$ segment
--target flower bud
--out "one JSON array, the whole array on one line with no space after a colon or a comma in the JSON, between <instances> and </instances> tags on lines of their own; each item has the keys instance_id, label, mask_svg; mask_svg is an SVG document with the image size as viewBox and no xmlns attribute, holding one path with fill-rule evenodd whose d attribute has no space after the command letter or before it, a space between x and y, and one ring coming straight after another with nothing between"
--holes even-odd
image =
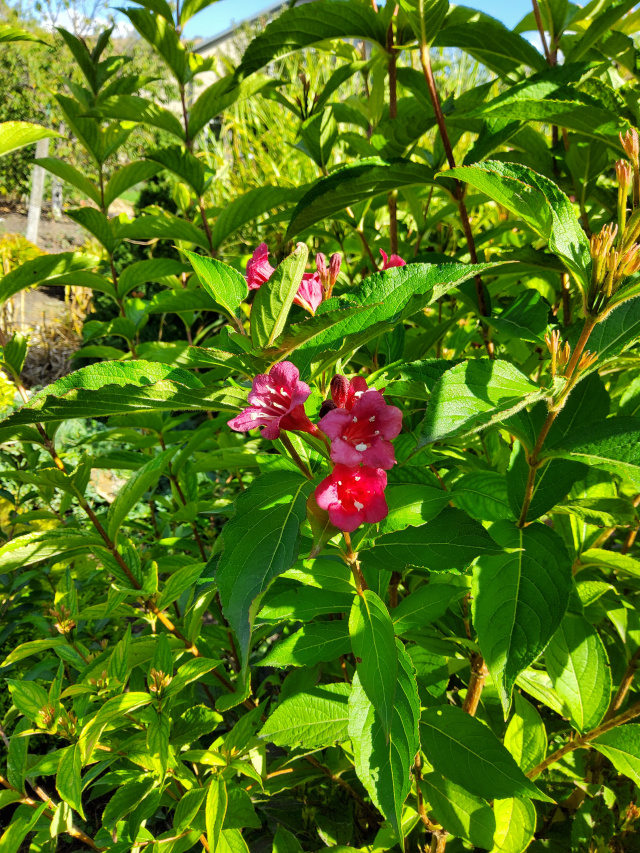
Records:
<instances>
[{"instance_id":1,"label":"flower bud","mask_svg":"<svg viewBox=\"0 0 640 853\"><path fill-rule=\"evenodd\" d=\"M341 257L338 253L334 253L331 257L330 262L330 267L329 276L332 288L335 283L338 277L341 267Z\"/></svg>"},{"instance_id":2,"label":"flower bud","mask_svg":"<svg viewBox=\"0 0 640 853\"><path fill-rule=\"evenodd\" d=\"M625 152L629 158L633 166L637 167L639 158L640 148L638 134L634 128L630 128L623 137L622 133L619 134L621 144Z\"/></svg>"},{"instance_id":3,"label":"flower bud","mask_svg":"<svg viewBox=\"0 0 640 853\"><path fill-rule=\"evenodd\" d=\"M620 234L623 235L626 227L627 209L627 202L628 192L633 180L633 172L630 164L623 160L616 161L616 173L618 184L618 218Z\"/></svg>"},{"instance_id":4,"label":"flower bud","mask_svg":"<svg viewBox=\"0 0 640 853\"><path fill-rule=\"evenodd\" d=\"M336 408L345 408L348 396L350 385L349 381L343 376L339 374L336 374L331 381L330 388L332 400Z\"/></svg>"},{"instance_id":5,"label":"flower bud","mask_svg":"<svg viewBox=\"0 0 640 853\"><path fill-rule=\"evenodd\" d=\"M319 414L320 419L324 417L329 412L337 408L336 404L330 400L324 400L320 407Z\"/></svg>"},{"instance_id":6,"label":"flower bud","mask_svg":"<svg viewBox=\"0 0 640 853\"><path fill-rule=\"evenodd\" d=\"M317 271L325 291L328 287L328 282L329 272L326 261L326 256L322 253L317 253L315 258Z\"/></svg>"}]
</instances>

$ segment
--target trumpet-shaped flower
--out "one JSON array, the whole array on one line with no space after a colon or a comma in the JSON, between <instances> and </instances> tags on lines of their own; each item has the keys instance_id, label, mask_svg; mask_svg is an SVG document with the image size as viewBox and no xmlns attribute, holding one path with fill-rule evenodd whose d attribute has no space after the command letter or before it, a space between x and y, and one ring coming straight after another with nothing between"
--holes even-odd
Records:
<instances>
[{"instance_id":1,"label":"trumpet-shaped flower","mask_svg":"<svg viewBox=\"0 0 640 853\"><path fill-rule=\"evenodd\" d=\"M253 253L252 258L248 261L246 269L246 276L247 284L250 290L258 289L264 283L270 279L275 270L268 261L269 251L266 243L262 243L257 247Z\"/></svg>"},{"instance_id":2,"label":"trumpet-shaped flower","mask_svg":"<svg viewBox=\"0 0 640 853\"><path fill-rule=\"evenodd\" d=\"M336 463L353 466L361 463L375 468L390 469L395 463L395 454L391 441L400 433L402 425L402 414L401 410L386 403L382 394L375 390L368 390L355 400L350 410L346 408L336 408L324 415L318 426L331 440L331 459Z\"/></svg>"},{"instance_id":3,"label":"trumpet-shaped flower","mask_svg":"<svg viewBox=\"0 0 640 853\"><path fill-rule=\"evenodd\" d=\"M337 464L331 474L320 483L315 491L316 501L321 508L327 510L332 524L342 531L351 532L363 523L376 523L385 518L389 512L384 493L387 482L387 476L384 470L367 466L353 467Z\"/></svg>"},{"instance_id":4,"label":"trumpet-shaped flower","mask_svg":"<svg viewBox=\"0 0 640 853\"><path fill-rule=\"evenodd\" d=\"M281 430L302 431L313 433L317 432L317 428L309 419L304 410L304 403L310 394L310 387L300 380L298 368L290 362L284 361L271 368L269 374L261 374L254 377L252 389L248 396L249 406L227 423L233 430L243 432L263 426L262 437L274 440L278 438Z\"/></svg>"},{"instance_id":5,"label":"trumpet-shaped flower","mask_svg":"<svg viewBox=\"0 0 640 853\"><path fill-rule=\"evenodd\" d=\"M324 293L322 283L317 272L313 273L305 273L296 295L293 301L313 315L320 304L323 300Z\"/></svg>"},{"instance_id":6,"label":"trumpet-shaped flower","mask_svg":"<svg viewBox=\"0 0 640 853\"><path fill-rule=\"evenodd\" d=\"M384 250L380 249L380 252L383 258L383 271L392 268L396 267L400 267L406 265L406 261L398 255L394 254L388 257Z\"/></svg>"}]
</instances>

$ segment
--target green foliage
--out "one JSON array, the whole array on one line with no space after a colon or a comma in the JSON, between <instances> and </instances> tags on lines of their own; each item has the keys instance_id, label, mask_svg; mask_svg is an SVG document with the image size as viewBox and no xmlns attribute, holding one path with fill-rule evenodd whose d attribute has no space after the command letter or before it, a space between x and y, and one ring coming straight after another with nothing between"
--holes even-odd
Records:
<instances>
[{"instance_id":1,"label":"green foliage","mask_svg":"<svg viewBox=\"0 0 640 853\"><path fill-rule=\"evenodd\" d=\"M71 218L89 234L94 251L5 259L0 294L2 306L34 284L90 287L96 311L85 323L79 358L95 361L30 394L20 385L29 339L20 333L2 339L1 365L19 392L0 423L0 721L9 743L0 779L0 850L211 851L418 851L633 850L640 767L639 651L640 345L637 11L632 3L539 2L548 58L523 35L538 25L532 12L512 31L483 13L437 0L404 0L379 6L354 0L319 0L287 9L257 31L238 34L232 57L203 58L182 36L182 27L208 0L187 0L177 12L163 0L146 0L124 13L141 38L124 44L112 32L29 34L13 14L0 30L4 83L22 81L0 112L1 182L9 192L24 192L33 142L47 133L57 142L40 164L67 184ZM134 198L133 212L114 214L114 204Z\"/></svg>"}]
</instances>

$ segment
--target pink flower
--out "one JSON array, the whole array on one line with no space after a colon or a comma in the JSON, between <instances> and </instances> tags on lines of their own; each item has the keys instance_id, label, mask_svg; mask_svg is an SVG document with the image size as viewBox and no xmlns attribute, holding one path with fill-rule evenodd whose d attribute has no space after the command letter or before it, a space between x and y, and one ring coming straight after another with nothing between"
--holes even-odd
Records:
<instances>
[{"instance_id":1,"label":"pink flower","mask_svg":"<svg viewBox=\"0 0 640 853\"><path fill-rule=\"evenodd\" d=\"M330 522L341 531L352 532L364 522L371 523L379 522L388 515L388 507L383 493L388 480L385 470L365 466L361 467L350 467L337 463L332 473L319 484L315 491L315 495L318 506L328 511Z\"/></svg>"},{"instance_id":2,"label":"pink flower","mask_svg":"<svg viewBox=\"0 0 640 853\"><path fill-rule=\"evenodd\" d=\"M381 393L375 390L369 390L356 399L350 410L346 408L337 408L325 414L317 426L331 439L331 459L336 463L352 466L362 463L376 468L391 469L395 463L394 448L390 441L400 433L402 425L402 411L394 406L387 405Z\"/></svg>"},{"instance_id":3,"label":"pink flower","mask_svg":"<svg viewBox=\"0 0 640 853\"><path fill-rule=\"evenodd\" d=\"M257 289L264 283L270 279L275 270L268 261L269 251L266 243L261 243L254 251L251 259L247 262L246 275L247 284L250 290Z\"/></svg>"},{"instance_id":4,"label":"pink flower","mask_svg":"<svg viewBox=\"0 0 640 853\"><path fill-rule=\"evenodd\" d=\"M320 277L317 272L313 273L305 273L296 295L293 301L313 315L314 315L317 308L323 300L324 292Z\"/></svg>"},{"instance_id":5,"label":"pink flower","mask_svg":"<svg viewBox=\"0 0 640 853\"><path fill-rule=\"evenodd\" d=\"M330 387L332 400L336 407L350 411L354 404L368 389L366 381L363 377L357 376L350 381L341 375L336 374L331 381Z\"/></svg>"},{"instance_id":6,"label":"pink flower","mask_svg":"<svg viewBox=\"0 0 640 853\"><path fill-rule=\"evenodd\" d=\"M310 394L310 387L299 379L299 370L290 362L284 361L271 368L269 375L261 374L254 377L252 389L248 396L249 407L227 423L234 430L242 433L263 425L262 437L274 440L279 437L281 429L303 431L313 433L317 432L317 427L311 423L304 410L304 403Z\"/></svg>"},{"instance_id":7,"label":"pink flower","mask_svg":"<svg viewBox=\"0 0 640 853\"><path fill-rule=\"evenodd\" d=\"M400 267L406 265L406 261L399 256L400 255L392 254L389 258L384 250L380 249L380 252L383 258L383 271L392 268L396 267Z\"/></svg>"}]
</instances>

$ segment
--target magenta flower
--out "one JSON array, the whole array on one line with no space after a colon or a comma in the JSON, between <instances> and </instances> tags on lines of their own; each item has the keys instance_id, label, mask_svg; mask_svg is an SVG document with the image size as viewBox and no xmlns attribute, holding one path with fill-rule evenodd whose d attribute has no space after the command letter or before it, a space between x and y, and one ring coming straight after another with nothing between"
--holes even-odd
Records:
<instances>
[{"instance_id":1,"label":"magenta flower","mask_svg":"<svg viewBox=\"0 0 640 853\"><path fill-rule=\"evenodd\" d=\"M305 273L296 295L293 301L313 315L314 315L317 308L323 300L324 293L322 283L317 272L313 273Z\"/></svg>"},{"instance_id":2,"label":"magenta flower","mask_svg":"<svg viewBox=\"0 0 640 853\"><path fill-rule=\"evenodd\" d=\"M254 377L252 389L248 396L248 401L250 405L227 424L234 430L242 433L263 425L262 437L273 440L278 438L281 430L302 431L313 433L317 432L317 427L311 423L304 410L304 403L310 395L309 385L299 380L299 369L290 362L284 361L271 368L269 375L261 374Z\"/></svg>"},{"instance_id":3,"label":"magenta flower","mask_svg":"<svg viewBox=\"0 0 640 853\"><path fill-rule=\"evenodd\" d=\"M264 283L270 279L275 270L268 261L269 251L266 243L261 243L254 251L251 259L247 262L246 275L247 284L250 290L257 289Z\"/></svg>"},{"instance_id":4,"label":"magenta flower","mask_svg":"<svg viewBox=\"0 0 640 853\"><path fill-rule=\"evenodd\" d=\"M382 394L375 390L369 390L356 400L350 409L337 408L325 414L317 426L331 439L331 459L336 463L353 466L361 463L375 468L390 469L395 463L394 449L390 439L394 439L400 433L402 425L402 411L396 407L386 404Z\"/></svg>"},{"instance_id":5,"label":"magenta flower","mask_svg":"<svg viewBox=\"0 0 640 853\"><path fill-rule=\"evenodd\" d=\"M331 474L320 483L315 491L316 501L321 508L327 510L332 524L342 531L351 532L363 523L376 523L388 516L388 508L384 494L384 490L387 484L387 476L384 470L366 466L360 467L349 467L338 463Z\"/></svg>"},{"instance_id":6,"label":"magenta flower","mask_svg":"<svg viewBox=\"0 0 640 853\"><path fill-rule=\"evenodd\" d=\"M392 268L396 267L400 267L406 265L406 261L399 256L400 255L392 254L389 258L384 250L380 249L380 252L383 258L383 271Z\"/></svg>"},{"instance_id":7,"label":"magenta flower","mask_svg":"<svg viewBox=\"0 0 640 853\"><path fill-rule=\"evenodd\" d=\"M330 388L332 400L336 407L350 411L354 404L368 389L366 381L363 377L357 376L350 381L340 374L336 374L331 381Z\"/></svg>"}]
</instances>

